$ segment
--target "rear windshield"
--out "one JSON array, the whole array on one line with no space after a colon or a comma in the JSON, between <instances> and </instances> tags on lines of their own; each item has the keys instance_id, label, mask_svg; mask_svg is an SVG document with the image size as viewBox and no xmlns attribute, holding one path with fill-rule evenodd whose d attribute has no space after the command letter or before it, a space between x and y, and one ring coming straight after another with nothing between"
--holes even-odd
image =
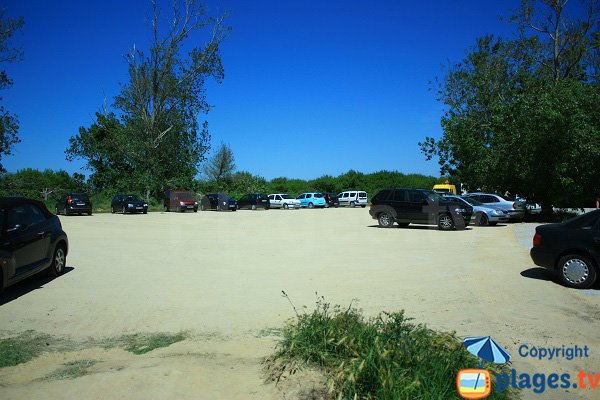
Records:
<instances>
[{"instance_id":1,"label":"rear windshield","mask_svg":"<svg viewBox=\"0 0 600 400\"><path fill-rule=\"evenodd\" d=\"M323 198L323 194L321 193L317 193L313 195L315 196L313 197L318 198Z\"/></svg>"},{"instance_id":2,"label":"rear windshield","mask_svg":"<svg viewBox=\"0 0 600 400\"><path fill-rule=\"evenodd\" d=\"M365 198L367 197L367 193L365 192L359 192L359 198Z\"/></svg>"},{"instance_id":3,"label":"rear windshield","mask_svg":"<svg viewBox=\"0 0 600 400\"><path fill-rule=\"evenodd\" d=\"M71 195L71 200L74 202L89 202L89 197L86 195Z\"/></svg>"},{"instance_id":4,"label":"rear windshield","mask_svg":"<svg viewBox=\"0 0 600 400\"><path fill-rule=\"evenodd\" d=\"M125 201L141 201L141 200L138 196L134 195L128 195L127 197L126 195Z\"/></svg>"}]
</instances>

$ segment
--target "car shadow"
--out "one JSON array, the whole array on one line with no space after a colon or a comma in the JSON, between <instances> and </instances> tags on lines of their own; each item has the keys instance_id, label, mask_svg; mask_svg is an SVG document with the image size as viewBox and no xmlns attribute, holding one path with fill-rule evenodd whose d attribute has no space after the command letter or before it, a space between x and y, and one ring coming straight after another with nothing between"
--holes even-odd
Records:
<instances>
[{"instance_id":1,"label":"car shadow","mask_svg":"<svg viewBox=\"0 0 600 400\"><path fill-rule=\"evenodd\" d=\"M395 225L391 228L382 228L378 225L370 225L366 227L372 228L383 229L392 229L413 230L431 230L440 231L440 230L437 226L433 225L410 225L407 227L401 227L397 225ZM468 227L459 230L465 230L469 231L474 229L470 226L466 226ZM444 232L446 231L442 231L440 232Z\"/></svg>"},{"instance_id":2,"label":"car shadow","mask_svg":"<svg viewBox=\"0 0 600 400\"><path fill-rule=\"evenodd\" d=\"M36 275L35 275L4 289L4 292L0 294L0 306L1 306L19 298L20 297L38 289L42 289L47 284L55 279L58 279L74 270L74 267L67 266L61 276L55 277L48 276L45 271L42 271Z\"/></svg>"},{"instance_id":3,"label":"car shadow","mask_svg":"<svg viewBox=\"0 0 600 400\"><path fill-rule=\"evenodd\" d=\"M554 273L546 268L536 267L532 267L534 268L529 268L521 272L520 275L527 278L539 280L550 281L564 287ZM591 288L587 289L572 289L575 290L590 290L594 291L596 290L600 291L600 279Z\"/></svg>"}]
</instances>

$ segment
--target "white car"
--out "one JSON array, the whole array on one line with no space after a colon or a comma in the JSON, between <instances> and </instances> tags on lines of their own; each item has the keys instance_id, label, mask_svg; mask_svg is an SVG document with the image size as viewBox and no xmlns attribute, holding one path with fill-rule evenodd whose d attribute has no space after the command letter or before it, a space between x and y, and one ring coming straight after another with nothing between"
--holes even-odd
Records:
<instances>
[{"instance_id":1,"label":"white car","mask_svg":"<svg viewBox=\"0 0 600 400\"><path fill-rule=\"evenodd\" d=\"M367 192L363 191L355 190L351 190L349 191L345 191L338 194L339 202L339 206L349 206L351 207L360 206L364 208L368 205L367 196Z\"/></svg>"},{"instance_id":2,"label":"white car","mask_svg":"<svg viewBox=\"0 0 600 400\"><path fill-rule=\"evenodd\" d=\"M268 196L270 203L270 208L278 208L289 209L287 208L300 209L301 207L301 203L298 199L293 198L287 194L269 194Z\"/></svg>"}]
</instances>

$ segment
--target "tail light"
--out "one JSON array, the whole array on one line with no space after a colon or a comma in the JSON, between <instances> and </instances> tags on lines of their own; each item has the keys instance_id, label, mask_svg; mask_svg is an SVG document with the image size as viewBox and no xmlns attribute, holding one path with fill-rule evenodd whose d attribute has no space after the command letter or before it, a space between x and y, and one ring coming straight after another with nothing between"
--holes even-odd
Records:
<instances>
[{"instance_id":1,"label":"tail light","mask_svg":"<svg viewBox=\"0 0 600 400\"><path fill-rule=\"evenodd\" d=\"M67 199L67 203L70 205L72 203L72 199L71 196L68 196Z\"/></svg>"},{"instance_id":2,"label":"tail light","mask_svg":"<svg viewBox=\"0 0 600 400\"><path fill-rule=\"evenodd\" d=\"M536 232L533 238L533 247L537 247L540 246L542 242L542 238L541 234L540 234Z\"/></svg>"},{"instance_id":3,"label":"tail light","mask_svg":"<svg viewBox=\"0 0 600 400\"><path fill-rule=\"evenodd\" d=\"M372 203L370 203L370 208L371 210L374 206L374 204Z\"/></svg>"},{"instance_id":4,"label":"tail light","mask_svg":"<svg viewBox=\"0 0 600 400\"><path fill-rule=\"evenodd\" d=\"M517 203L513 202L512 207L514 209L516 209L516 204Z\"/></svg>"}]
</instances>

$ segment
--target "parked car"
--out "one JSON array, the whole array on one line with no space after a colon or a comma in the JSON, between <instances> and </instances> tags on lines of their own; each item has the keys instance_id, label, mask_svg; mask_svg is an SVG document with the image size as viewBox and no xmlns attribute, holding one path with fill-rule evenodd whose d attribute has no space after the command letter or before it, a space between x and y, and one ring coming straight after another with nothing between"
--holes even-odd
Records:
<instances>
[{"instance_id":1,"label":"parked car","mask_svg":"<svg viewBox=\"0 0 600 400\"><path fill-rule=\"evenodd\" d=\"M287 208L299 209L301 208L301 204L299 200L295 199L287 194L269 194L268 196L270 203L270 208L278 208L289 209Z\"/></svg>"},{"instance_id":2,"label":"parked car","mask_svg":"<svg viewBox=\"0 0 600 400\"><path fill-rule=\"evenodd\" d=\"M345 191L338 194L339 202L339 206L349 206L351 207L360 206L364 209L368 203L367 196L367 192L363 191L352 190L350 191Z\"/></svg>"},{"instance_id":3,"label":"parked car","mask_svg":"<svg viewBox=\"0 0 600 400\"><path fill-rule=\"evenodd\" d=\"M56 215L65 214L63 215L79 214L77 215L85 214L92 215L92 202L87 194L79 193L65 193L59 200L56 204L55 211Z\"/></svg>"},{"instance_id":4,"label":"parked car","mask_svg":"<svg viewBox=\"0 0 600 400\"><path fill-rule=\"evenodd\" d=\"M198 203L194 194L188 191L182 190L169 190L165 192L163 205L166 212L172 211L174 210L178 212L184 212L187 210L192 210L197 213L198 209Z\"/></svg>"},{"instance_id":5,"label":"parked car","mask_svg":"<svg viewBox=\"0 0 600 400\"><path fill-rule=\"evenodd\" d=\"M464 229L472 216L473 208L465 204L459 205L450 199L446 199L440 195L430 190L402 188L383 189L372 198L369 212L373 219L377 219L380 227L391 228L395 222L402 227L407 227L410 223L436 225L442 230Z\"/></svg>"},{"instance_id":6,"label":"parked car","mask_svg":"<svg viewBox=\"0 0 600 400\"><path fill-rule=\"evenodd\" d=\"M42 202L21 197L2 197L0 201L0 291L9 286L14 284L43 270L47 270L50 275L55 276L61 275L64 271L68 249L68 240L66 234L63 230L59 218L51 213Z\"/></svg>"},{"instance_id":7,"label":"parked car","mask_svg":"<svg viewBox=\"0 0 600 400\"><path fill-rule=\"evenodd\" d=\"M296 199L300 201L302 207L310 208L319 207L326 207L326 202L323 194L319 192L306 192L308 193L303 193L299 195Z\"/></svg>"},{"instance_id":8,"label":"parked car","mask_svg":"<svg viewBox=\"0 0 600 400\"><path fill-rule=\"evenodd\" d=\"M518 201L511 201L506 199L499 195L486 193L469 193L464 196L467 200L471 198L476 200L491 208L507 211L510 220L523 219L525 212L525 207L523 203Z\"/></svg>"},{"instance_id":9,"label":"parked car","mask_svg":"<svg viewBox=\"0 0 600 400\"><path fill-rule=\"evenodd\" d=\"M556 273L563 284L573 288L588 288L594 285L600 272L600 210L596 210L581 215L562 223L541 225L536 228L536 232L533 238L533 246L530 251L530 256L535 264L548 269Z\"/></svg>"},{"instance_id":10,"label":"parked car","mask_svg":"<svg viewBox=\"0 0 600 400\"><path fill-rule=\"evenodd\" d=\"M206 195L201 199L200 206L201 211L209 210L224 211L229 210L236 211L238 207L238 202L225 193L213 193Z\"/></svg>"},{"instance_id":11,"label":"parked car","mask_svg":"<svg viewBox=\"0 0 600 400\"><path fill-rule=\"evenodd\" d=\"M516 195L515 201L519 201L524 203L525 207L526 213L534 215L535 214L541 214L542 210L541 204L537 203L536 203L518 195Z\"/></svg>"},{"instance_id":12,"label":"parked car","mask_svg":"<svg viewBox=\"0 0 600 400\"><path fill-rule=\"evenodd\" d=\"M509 221L509 216L507 211L488 207L473 198L464 198L459 196L449 195L445 195L444 198L450 199L454 199L467 205L473 207L473 212L472 221L479 226L486 226L488 225L493 226L500 222L505 222Z\"/></svg>"},{"instance_id":13,"label":"parked car","mask_svg":"<svg viewBox=\"0 0 600 400\"><path fill-rule=\"evenodd\" d=\"M338 196L333 193L323 193L326 203L326 207L335 207L335 208L339 207L340 202Z\"/></svg>"},{"instance_id":14,"label":"parked car","mask_svg":"<svg viewBox=\"0 0 600 400\"><path fill-rule=\"evenodd\" d=\"M262 208L266 210L270 209L270 203L269 199L267 195L262 193L251 193L245 195L238 200L238 209L248 209L255 210L259 208Z\"/></svg>"},{"instance_id":15,"label":"parked car","mask_svg":"<svg viewBox=\"0 0 600 400\"><path fill-rule=\"evenodd\" d=\"M111 202L111 213L119 212L119 210L122 214L129 213L140 213L147 214L148 208L147 202L141 199L136 195L130 194L125 195L118 195L114 196Z\"/></svg>"}]
</instances>

